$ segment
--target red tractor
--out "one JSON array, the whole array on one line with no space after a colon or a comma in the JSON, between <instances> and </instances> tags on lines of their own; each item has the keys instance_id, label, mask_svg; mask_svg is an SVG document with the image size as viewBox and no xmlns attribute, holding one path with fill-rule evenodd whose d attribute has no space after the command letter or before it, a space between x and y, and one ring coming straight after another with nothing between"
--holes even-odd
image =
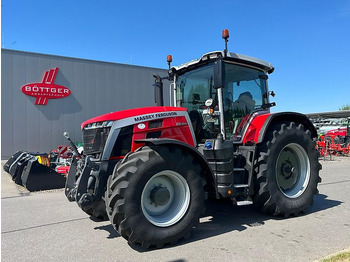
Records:
<instances>
[{"instance_id":1,"label":"red tractor","mask_svg":"<svg viewBox=\"0 0 350 262\"><path fill-rule=\"evenodd\" d=\"M315 146L317 134L313 125L305 115L289 112L270 114L270 108L276 104L270 102L267 82L268 76L275 68L269 63L252 57L227 52L228 31L224 29L223 34L226 44L225 51L207 53L199 59L169 69L167 78L156 77L156 94L158 106L126 110L95 117L82 124L84 151L80 155L74 146L75 154L68 174L65 192L69 201L76 201L83 211L96 218L109 219L118 233L132 244L140 244L144 249L152 246L161 247L189 236L191 229L196 226L205 210L205 202L208 197L219 199L230 199L236 205L252 204L266 214L284 216L297 215L307 209L318 190L320 164ZM162 106L162 78L171 81L171 106Z\"/></svg>"}]
</instances>

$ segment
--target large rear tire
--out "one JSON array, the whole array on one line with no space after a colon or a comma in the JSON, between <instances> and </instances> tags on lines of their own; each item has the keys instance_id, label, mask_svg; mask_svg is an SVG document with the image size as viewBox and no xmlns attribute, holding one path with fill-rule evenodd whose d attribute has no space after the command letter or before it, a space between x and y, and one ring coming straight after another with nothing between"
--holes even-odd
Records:
<instances>
[{"instance_id":1,"label":"large rear tire","mask_svg":"<svg viewBox=\"0 0 350 262\"><path fill-rule=\"evenodd\" d=\"M307 208L311 205L314 196L317 192L317 185L320 181L319 172L321 166L318 161L318 153L315 147L315 141L312 140L310 131L304 129L303 125L291 122L273 125L266 135L265 140L258 148L257 173L255 188L256 194L254 200L255 206L264 213L272 215L281 215L287 217L291 215L297 215L301 212L305 212Z\"/></svg>"},{"instance_id":2,"label":"large rear tire","mask_svg":"<svg viewBox=\"0 0 350 262\"><path fill-rule=\"evenodd\" d=\"M188 237L192 228L198 224L200 216L204 211L204 204L205 196L203 188L205 184L200 165L195 160L189 153L175 146L146 147L126 156L126 158L115 169L113 175L109 177L107 184L106 198L107 212L111 222L120 235L133 244L141 244L144 249L152 246L161 247L167 244L175 244L178 240Z\"/></svg>"}]
</instances>

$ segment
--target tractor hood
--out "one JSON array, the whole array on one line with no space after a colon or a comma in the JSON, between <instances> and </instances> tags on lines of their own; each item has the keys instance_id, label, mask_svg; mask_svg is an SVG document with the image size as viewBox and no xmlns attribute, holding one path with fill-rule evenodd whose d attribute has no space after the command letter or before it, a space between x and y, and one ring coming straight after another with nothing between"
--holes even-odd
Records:
<instances>
[{"instance_id":1,"label":"tractor hood","mask_svg":"<svg viewBox=\"0 0 350 262\"><path fill-rule=\"evenodd\" d=\"M128 118L134 118L135 122L139 122L166 117L171 115L176 115L176 112L181 112L186 111L186 108L159 106L161 107L150 107L131 109L114 112L95 117L86 121L81 124L82 129L90 124L97 123L101 124L106 121L106 126L110 122L116 121Z\"/></svg>"}]
</instances>

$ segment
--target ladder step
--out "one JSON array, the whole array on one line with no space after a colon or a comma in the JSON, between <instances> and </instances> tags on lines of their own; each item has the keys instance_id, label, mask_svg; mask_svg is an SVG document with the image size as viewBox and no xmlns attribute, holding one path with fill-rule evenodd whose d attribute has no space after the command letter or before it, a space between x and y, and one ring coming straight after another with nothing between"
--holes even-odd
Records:
<instances>
[{"instance_id":1,"label":"ladder step","mask_svg":"<svg viewBox=\"0 0 350 262\"><path fill-rule=\"evenodd\" d=\"M246 200L244 201L238 201L236 202L237 206L241 206L254 204L253 203L253 201Z\"/></svg>"},{"instance_id":2,"label":"ladder step","mask_svg":"<svg viewBox=\"0 0 350 262\"><path fill-rule=\"evenodd\" d=\"M234 170L233 168L234 172L241 172L245 171L245 168L234 168Z\"/></svg>"},{"instance_id":3,"label":"ladder step","mask_svg":"<svg viewBox=\"0 0 350 262\"><path fill-rule=\"evenodd\" d=\"M236 184L235 183L234 188L244 188L250 186L247 184Z\"/></svg>"}]
</instances>

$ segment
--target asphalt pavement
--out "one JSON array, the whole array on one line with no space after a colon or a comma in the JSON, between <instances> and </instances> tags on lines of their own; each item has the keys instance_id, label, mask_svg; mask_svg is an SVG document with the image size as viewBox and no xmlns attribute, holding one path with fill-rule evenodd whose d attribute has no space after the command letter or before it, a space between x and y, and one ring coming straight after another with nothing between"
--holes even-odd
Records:
<instances>
[{"instance_id":1,"label":"asphalt pavement","mask_svg":"<svg viewBox=\"0 0 350 262\"><path fill-rule=\"evenodd\" d=\"M315 196L313 205L305 215L285 219L272 217L261 214L251 206L236 207L229 203L210 202L198 228L193 229L191 236L188 240L182 240L175 246L166 247L162 249L141 250L138 246L131 246L114 230L108 221L96 222L78 208L77 203L69 203L62 190L56 190L31 193L13 183L9 175L2 170L1 175L1 261L127 261L271 261L312 261L350 247L350 158L338 157L331 161L320 161L324 168L321 172L322 182L319 186L320 195Z\"/></svg>"}]
</instances>

